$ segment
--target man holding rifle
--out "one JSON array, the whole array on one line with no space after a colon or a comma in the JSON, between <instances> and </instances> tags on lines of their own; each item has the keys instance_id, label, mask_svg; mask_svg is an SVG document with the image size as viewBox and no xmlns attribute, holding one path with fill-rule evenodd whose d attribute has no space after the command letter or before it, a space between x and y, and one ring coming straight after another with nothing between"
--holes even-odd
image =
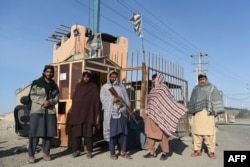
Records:
<instances>
[{"instance_id":1,"label":"man holding rifle","mask_svg":"<svg viewBox=\"0 0 250 167\"><path fill-rule=\"evenodd\" d=\"M103 132L104 140L109 142L110 158L114 160L117 160L118 158L115 152L115 147L118 142L120 149L119 155L124 158L131 159L132 159L130 155L126 152L127 143L128 125L128 119L129 115L127 111L130 106L130 104L127 92L124 86L118 82L118 72L112 69L109 73L109 82L108 82L102 86L100 94L100 98L102 103L102 106L104 111Z\"/></svg>"}]
</instances>

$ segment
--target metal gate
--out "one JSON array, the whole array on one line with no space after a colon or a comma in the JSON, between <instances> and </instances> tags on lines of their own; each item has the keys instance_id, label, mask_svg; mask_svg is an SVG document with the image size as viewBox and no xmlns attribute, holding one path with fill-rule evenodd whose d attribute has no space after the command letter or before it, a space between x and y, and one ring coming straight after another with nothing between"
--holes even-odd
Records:
<instances>
[{"instance_id":1,"label":"metal gate","mask_svg":"<svg viewBox=\"0 0 250 167\"><path fill-rule=\"evenodd\" d=\"M166 84L177 101L187 106L188 98L188 82L182 78L184 78L184 70L182 67L164 59L159 56L156 56L148 54L147 56L148 60L147 62L139 63L140 55L138 54L132 54L132 56L128 58L128 67L120 69L121 71L126 73L126 77L122 81L127 88L131 104L131 108L135 110L139 110L141 115L143 116L146 103L146 99L147 95L152 87L151 76L156 73L161 73L164 75ZM180 137L189 135L190 127L189 128L188 114L185 114L179 121L176 134Z\"/></svg>"}]
</instances>

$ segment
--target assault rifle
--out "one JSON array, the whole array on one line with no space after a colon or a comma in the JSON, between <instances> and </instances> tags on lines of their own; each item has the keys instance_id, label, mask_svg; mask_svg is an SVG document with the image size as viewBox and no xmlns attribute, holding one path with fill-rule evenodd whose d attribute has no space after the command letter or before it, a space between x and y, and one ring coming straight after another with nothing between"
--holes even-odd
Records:
<instances>
[{"instance_id":1,"label":"assault rifle","mask_svg":"<svg viewBox=\"0 0 250 167\"><path fill-rule=\"evenodd\" d=\"M130 118L132 118L137 124L138 121L136 119L134 114L132 113L134 113L129 106L125 103L124 103L123 99L120 98L119 97L117 92L116 91L112 86L111 88L109 88L110 93L115 97L119 98L119 101L120 99L120 103L121 101L125 106L126 104L126 111L129 117Z\"/></svg>"}]
</instances>

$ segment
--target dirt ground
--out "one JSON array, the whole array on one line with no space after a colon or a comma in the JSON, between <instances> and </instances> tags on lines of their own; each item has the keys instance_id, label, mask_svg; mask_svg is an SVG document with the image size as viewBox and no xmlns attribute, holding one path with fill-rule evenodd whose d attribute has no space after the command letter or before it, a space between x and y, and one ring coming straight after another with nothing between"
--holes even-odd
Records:
<instances>
[{"instance_id":1,"label":"dirt ground","mask_svg":"<svg viewBox=\"0 0 250 167\"><path fill-rule=\"evenodd\" d=\"M41 167L45 166L62 167L67 166L106 167L112 167L116 166L123 167L127 166L136 167L150 167L154 166L159 167L163 166L182 167L196 166L211 167L209 166L223 167L223 156L224 150L250 150L249 140L250 138L250 119L235 120L235 123L227 124L217 124L217 136L216 159L214 160L208 158L205 150L201 157L193 158L189 155L193 152L192 137L184 137L180 139L173 139L169 140L170 146L169 158L165 161L160 161L160 149L157 150L159 155L155 158L146 159L142 156L148 152L145 150L130 150L130 153L134 159L130 160L118 157L118 160L111 160L109 157L109 152L107 147L95 147L94 156L91 160L86 158L86 153L83 152L80 157L74 158L71 157L72 152L70 148L64 147L52 147L51 151L52 161L46 161L42 160L43 152L38 150L36 154L36 164L29 164L28 161L27 145L28 139L23 137L18 136L15 132L14 115L11 113L0 117L0 167L24 167L28 166Z\"/></svg>"}]
</instances>

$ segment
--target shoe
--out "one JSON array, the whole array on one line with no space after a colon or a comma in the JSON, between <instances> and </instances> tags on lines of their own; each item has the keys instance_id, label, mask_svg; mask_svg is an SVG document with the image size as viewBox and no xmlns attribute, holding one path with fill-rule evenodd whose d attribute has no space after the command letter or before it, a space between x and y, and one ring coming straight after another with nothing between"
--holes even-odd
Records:
<instances>
[{"instance_id":1,"label":"shoe","mask_svg":"<svg viewBox=\"0 0 250 167\"><path fill-rule=\"evenodd\" d=\"M209 152L208 155L208 157L212 159L216 159L214 152Z\"/></svg>"},{"instance_id":2,"label":"shoe","mask_svg":"<svg viewBox=\"0 0 250 167\"><path fill-rule=\"evenodd\" d=\"M87 153L87 158L90 159L93 157L92 153Z\"/></svg>"},{"instance_id":3,"label":"shoe","mask_svg":"<svg viewBox=\"0 0 250 167\"><path fill-rule=\"evenodd\" d=\"M191 155L191 157L197 157L202 155L201 151L199 151L195 150Z\"/></svg>"},{"instance_id":4,"label":"shoe","mask_svg":"<svg viewBox=\"0 0 250 167\"><path fill-rule=\"evenodd\" d=\"M167 160L168 157L166 153L161 155L160 160Z\"/></svg>"},{"instance_id":5,"label":"shoe","mask_svg":"<svg viewBox=\"0 0 250 167\"><path fill-rule=\"evenodd\" d=\"M132 158L127 152L121 151L120 154L121 157L124 158L128 159L132 159Z\"/></svg>"},{"instance_id":6,"label":"shoe","mask_svg":"<svg viewBox=\"0 0 250 167\"><path fill-rule=\"evenodd\" d=\"M115 154L111 154L113 155L110 155L110 158L113 160L117 160L118 159L116 155Z\"/></svg>"},{"instance_id":7,"label":"shoe","mask_svg":"<svg viewBox=\"0 0 250 167\"><path fill-rule=\"evenodd\" d=\"M29 156L28 162L31 163L35 163L35 157L33 156Z\"/></svg>"},{"instance_id":8,"label":"shoe","mask_svg":"<svg viewBox=\"0 0 250 167\"><path fill-rule=\"evenodd\" d=\"M145 158L156 158L156 156L157 158L156 153L152 154L150 152L145 155L142 156Z\"/></svg>"},{"instance_id":9,"label":"shoe","mask_svg":"<svg viewBox=\"0 0 250 167\"><path fill-rule=\"evenodd\" d=\"M78 157L80 155L80 151L75 151L72 155L73 158Z\"/></svg>"},{"instance_id":10,"label":"shoe","mask_svg":"<svg viewBox=\"0 0 250 167\"><path fill-rule=\"evenodd\" d=\"M48 154L44 154L43 159L46 161L50 161L51 160L51 156Z\"/></svg>"}]
</instances>

